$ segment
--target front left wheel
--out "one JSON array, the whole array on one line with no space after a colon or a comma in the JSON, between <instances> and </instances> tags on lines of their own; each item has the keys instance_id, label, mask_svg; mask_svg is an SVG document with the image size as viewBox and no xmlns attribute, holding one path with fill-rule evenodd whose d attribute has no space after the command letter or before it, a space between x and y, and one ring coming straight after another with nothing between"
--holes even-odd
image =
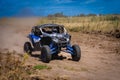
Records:
<instances>
[{"instance_id":1,"label":"front left wheel","mask_svg":"<svg viewBox=\"0 0 120 80\"><path fill-rule=\"evenodd\" d=\"M51 59L52 56L51 53L49 46L46 45L42 47L41 52L41 60L46 63L49 63Z\"/></svg>"},{"instance_id":2,"label":"front left wheel","mask_svg":"<svg viewBox=\"0 0 120 80\"><path fill-rule=\"evenodd\" d=\"M73 52L74 54L72 56L72 60L75 61L79 61L81 57L81 50L79 46L77 45L73 45L72 48L73 48Z\"/></svg>"},{"instance_id":3,"label":"front left wheel","mask_svg":"<svg viewBox=\"0 0 120 80\"><path fill-rule=\"evenodd\" d=\"M30 42L25 42L24 47L24 52L25 52L31 55L32 53L32 47Z\"/></svg>"}]
</instances>

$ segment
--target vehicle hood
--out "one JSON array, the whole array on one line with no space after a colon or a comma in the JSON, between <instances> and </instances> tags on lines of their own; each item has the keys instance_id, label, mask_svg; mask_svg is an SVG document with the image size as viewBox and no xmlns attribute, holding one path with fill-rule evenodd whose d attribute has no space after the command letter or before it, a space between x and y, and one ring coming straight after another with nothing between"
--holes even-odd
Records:
<instances>
[{"instance_id":1,"label":"vehicle hood","mask_svg":"<svg viewBox=\"0 0 120 80\"><path fill-rule=\"evenodd\" d=\"M56 33L50 34L44 33L43 36L48 36L52 38L68 38L68 35L64 33L60 34Z\"/></svg>"}]
</instances>

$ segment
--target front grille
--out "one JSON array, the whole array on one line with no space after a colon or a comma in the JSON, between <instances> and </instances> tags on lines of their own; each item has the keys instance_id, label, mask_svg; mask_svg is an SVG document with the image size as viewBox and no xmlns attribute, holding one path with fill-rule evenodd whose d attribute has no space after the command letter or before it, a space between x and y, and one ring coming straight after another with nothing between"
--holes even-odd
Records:
<instances>
[{"instance_id":1,"label":"front grille","mask_svg":"<svg viewBox=\"0 0 120 80\"><path fill-rule=\"evenodd\" d=\"M59 41L63 41L62 42L67 40L64 38L60 38Z\"/></svg>"},{"instance_id":2,"label":"front grille","mask_svg":"<svg viewBox=\"0 0 120 80\"><path fill-rule=\"evenodd\" d=\"M64 47L63 48L67 46L67 42L61 42L63 43L58 43L59 48L60 47Z\"/></svg>"}]
</instances>

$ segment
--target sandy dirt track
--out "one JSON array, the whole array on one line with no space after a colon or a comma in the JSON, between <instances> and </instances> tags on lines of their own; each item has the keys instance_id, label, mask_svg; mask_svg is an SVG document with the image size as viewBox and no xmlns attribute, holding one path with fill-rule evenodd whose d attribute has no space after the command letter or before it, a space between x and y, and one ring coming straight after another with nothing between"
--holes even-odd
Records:
<instances>
[{"instance_id":1,"label":"sandy dirt track","mask_svg":"<svg viewBox=\"0 0 120 80\"><path fill-rule=\"evenodd\" d=\"M51 60L51 62L47 64L40 61L39 56L35 56L38 55L39 55L40 52L33 52L34 56L29 56L28 60L26 61L26 65L30 65L45 64L52 67L52 69L48 70L43 70L37 71L36 76L39 76L44 78L42 79L53 80L55 79L60 80L120 80L120 39L116 39L111 37L107 37L103 35L91 34L85 34L78 32L79 33L71 32L70 33L72 36L72 44L77 44L81 47L81 51L82 53L81 60L78 62L76 62L66 59L71 57L69 54L61 52L60 54L68 58L61 60ZM20 54L24 54L23 49L24 42L28 40L26 36L31 30L32 26L36 25L38 22L39 18L12 18L0 22L0 50L3 51L7 50L11 51L15 50L16 52Z\"/></svg>"}]
</instances>

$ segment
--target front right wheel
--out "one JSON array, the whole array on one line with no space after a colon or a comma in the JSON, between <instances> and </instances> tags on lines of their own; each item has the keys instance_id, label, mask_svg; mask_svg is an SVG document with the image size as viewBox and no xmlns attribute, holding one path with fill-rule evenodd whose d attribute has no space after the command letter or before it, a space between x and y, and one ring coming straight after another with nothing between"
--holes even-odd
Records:
<instances>
[{"instance_id":1,"label":"front right wheel","mask_svg":"<svg viewBox=\"0 0 120 80\"><path fill-rule=\"evenodd\" d=\"M42 47L41 52L41 60L46 63L49 63L51 59L51 52L49 46L46 45Z\"/></svg>"},{"instance_id":2,"label":"front right wheel","mask_svg":"<svg viewBox=\"0 0 120 80\"><path fill-rule=\"evenodd\" d=\"M24 52L25 52L31 55L32 53L32 47L30 42L25 42L24 47Z\"/></svg>"},{"instance_id":3,"label":"front right wheel","mask_svg":"<svg viewBox=\"0 0 120 80\"><path fill-rule=\"evenodd\" d=\"M73 50L72 60L75 61L79 61L81 57L81 50L79 46L78 45L74 45L72 46Z\"/></svg>"}]
</instances>

